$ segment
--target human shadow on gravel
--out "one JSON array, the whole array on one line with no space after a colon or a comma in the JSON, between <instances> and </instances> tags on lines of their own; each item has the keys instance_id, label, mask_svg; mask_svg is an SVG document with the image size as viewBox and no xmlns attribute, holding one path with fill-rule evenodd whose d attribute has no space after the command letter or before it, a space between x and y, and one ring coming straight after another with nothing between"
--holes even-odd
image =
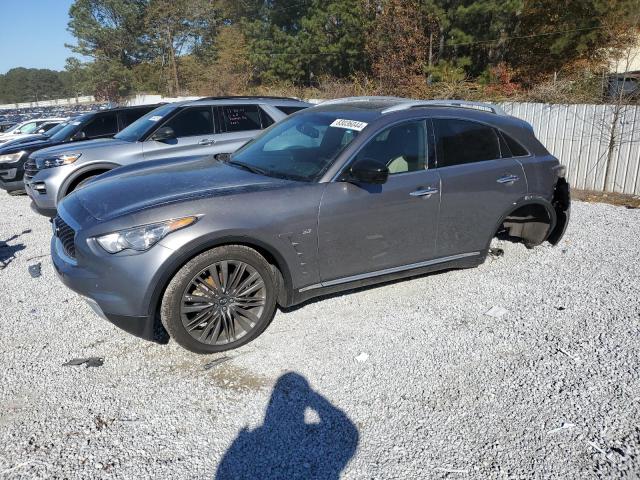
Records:
<instances>
[{"instance_id":1,"label":"human shadow on gravel","mask_svg":"<svg viewBox=\"0 0 640 480\"><path fill-rule=\"evenodd\" d=\"M26 230L19 234L15 235L5 240L0 240L0 270L1 270L8 266L15 258L15 254L20 251L24 250L27 247L21 243L13 245L8 245L8 243L17 239L24 234L32 232L30 230Z\"/></svg>"},{"instance_id":2,"label":"human shadow on gravel","mask_svg":"<svg viewBox=\"0 0 640 480\"><path fill-rule=\"evenodd\" d=\"M359 439L358 429L344 412L331 404L327 399L311 389L306 379L297 373L286 373L278 379L268 405L263 425L253 430L243 429L225 454L217 469L215 480L242 479L337 479L356 451ZM305 412L308 409L315 413L315 419L305 422Z\"/></svg>"}]
</instances>

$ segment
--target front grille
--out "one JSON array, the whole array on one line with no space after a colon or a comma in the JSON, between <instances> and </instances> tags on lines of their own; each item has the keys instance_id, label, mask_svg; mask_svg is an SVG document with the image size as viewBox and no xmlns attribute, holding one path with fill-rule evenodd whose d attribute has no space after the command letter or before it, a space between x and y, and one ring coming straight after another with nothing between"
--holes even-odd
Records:
<instances>
[{"instance_id":1,"label":"front grille","mask_svg":"<svg viewBox=\"0 0 640 480\"><path fill-rule=\"evenodd\" d=\"M75 258L75 231L68 225L64 221L60 216L56 216L54 220L54 227L55 235L60 241L63 247L64 252L71 258Z\"/></svg>"},{"instance_id":2,"label":"front grille","mask_svg":"<svg viewBox=\"0 0 640 480\"><path fill-rule=\"evenodd\" d=\"M25 164L25 170L24 177L28 180L32 179L37 173L38 172L38 168L36 163L34 159L28 158L27 162Z\"/></svg>"}]
</instances>

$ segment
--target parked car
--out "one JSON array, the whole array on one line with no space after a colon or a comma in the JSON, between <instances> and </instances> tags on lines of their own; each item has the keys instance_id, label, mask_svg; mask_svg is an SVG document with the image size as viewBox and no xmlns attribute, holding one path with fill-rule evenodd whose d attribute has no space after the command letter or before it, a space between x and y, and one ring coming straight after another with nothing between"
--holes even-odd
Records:
<instances>
[{"instance_id":1,"label":"parked car","mask_svg":"<svg viewBox=\"0 0 640 480\"><path fill-rule=\"evenodd\" d=\"M145 115L111 139L86 142L79 148L64 145L39 151L30 156L26 169L26 190L32 200L34 209L40 213L50 216L55 215L57 203L69 193L94 177L120 166L144 161L200 154L231 153L269 126L285 117L292 111L306 108L311 105L295 99L276 97L213 97L199 100L167 104Z\"/></svg>"},{"instance_id":2,"label":"parked car","mask_svg":"<svg viewBox=\"0 0 640 480\"><path fill-rule=\"evenodd\" d=\"M149 162L112 171L64 199L59 206L51 246L53 264L65 284L85 297L96 313L134 335L153 340L158 319L173 339L185 348L202 354L240 347L260 335L272 320L277 305L288 307L323 294L437 270L477 266L485 260L493 236L502 231L532 247L547 241L555 245L561 238L569 220L569 189L562 166L535 137L530 125L490 105L464 102L410 101L386 98L364 98L329 102L297 113L273 126L224 161L207 157Z\"/></svg>"},{"instance_id":3,"label":"parked car","mask_svg":"<svg viewBox=\"0 0 640 480\"><path fill-rule=\"evenodd\" d=\"M7 131L16 125L16 122L12 121L0 121L0 133L3 133Z\"/></svg>"},{"instance_id":4,"label":"parked car","mask_svg":"<svg viewBox=\"0 0 640 480\"><path fill-rule=\"evenodd\" d=\"M24 180L25 164L29 155L36 151L50 147L60 146L64 149L69 148L69 145L79 146L87 140L109 138L129 125L143 115L156 108L159 105L146 105L142 106L117 108L88 113L78 116L59 126L55 127L44 135L25 139L15 139L0 146L0 188L11 192L24 190Z\"/></svg>"},{"instance_id":5,"label":"parked car","mask_svg":"<svg viewBox=\"0 0 640 480\"><path fill-rule=\"evenodd\" d=\"M0 135L0 145L8 141L33 134L37 134L40 129L45 129L47 130L54 127L54 126L67 120L63 118L40 118L27 121L17 125L10 129Z\"/></svg>"}]
</instances>

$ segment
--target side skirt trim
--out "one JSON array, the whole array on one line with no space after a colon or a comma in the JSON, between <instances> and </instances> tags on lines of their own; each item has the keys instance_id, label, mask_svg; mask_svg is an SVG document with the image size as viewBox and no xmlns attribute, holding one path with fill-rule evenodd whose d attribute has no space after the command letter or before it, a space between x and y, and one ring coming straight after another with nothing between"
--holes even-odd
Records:
<instances>
[{"instance_id":1,"label":"side skirt trim","mask_svg":"<svg viewBox=\"0 0 640 480\"><path fill-rule=\"evenodd\" d=\"M430 266L442 263L458 260L469 257L481 255L479 251L476 251L439 258L411 264L402 266L389 268L382 270L355 275L327 281L301 288L299 292L303 292L320 288L332 286L366 279L374 277L387 275L413 269Z\"/></svg>"}]
</instances>

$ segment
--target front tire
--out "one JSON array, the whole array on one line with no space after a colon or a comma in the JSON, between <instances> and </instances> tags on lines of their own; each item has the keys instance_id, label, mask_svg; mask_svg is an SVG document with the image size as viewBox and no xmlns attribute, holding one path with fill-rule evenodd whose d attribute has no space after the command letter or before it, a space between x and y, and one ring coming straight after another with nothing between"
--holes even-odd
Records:
<instances>
[{"instance_id":1,"label":"front tire","mask_svg":"<svg viewBox=\"0 0 640 480\"><path fill-rule=\"evenodd\" d=\"M209 354L237 348L257 338L268 326L275 314L277 294L276 281L270 264L255 250L240 245L230 245L215 248L201 254L191 260L179 270L170 282L164 294L161 306L161 321L171 337L184 348L196 353Z\"/></svg>"}]
</instances>

